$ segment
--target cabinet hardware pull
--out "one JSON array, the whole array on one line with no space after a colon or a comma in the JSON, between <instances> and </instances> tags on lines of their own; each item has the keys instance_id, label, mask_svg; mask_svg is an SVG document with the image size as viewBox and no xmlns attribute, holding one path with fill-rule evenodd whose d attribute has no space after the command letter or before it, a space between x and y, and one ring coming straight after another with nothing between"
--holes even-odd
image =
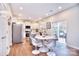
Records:
<instances>
[{"instance_id":1,"label":"cabinet hardware pull","mask_svg":"<svg viewBox=\"0 0 79 59\"><path fill-rule=\"evenodd\" d=\"M3 36L2 39L5 39L6 37L7 36Z\"/></svg>"}]
</instances>

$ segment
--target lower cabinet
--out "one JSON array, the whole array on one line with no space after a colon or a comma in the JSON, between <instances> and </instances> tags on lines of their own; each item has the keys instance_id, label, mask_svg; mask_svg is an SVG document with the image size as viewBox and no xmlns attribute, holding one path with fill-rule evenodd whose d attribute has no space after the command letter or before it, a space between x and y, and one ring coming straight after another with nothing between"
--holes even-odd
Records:
<instances>
[{"instance_id":1,"label":"lower cabinet","mask_svg":"<svg viewBox=\"0 0 79 59\"><path fill-rule=\"evenodd\" d=\"M7 56L9 54L10 48L5 47L1 47L0 50L0 56Z\"/></svg>"},{"instance_id":2,"label":"lower cabinet","mask_svg":"<svg viewBox=\"0 0 79 59\"><path fill-rule=\"evenodd\" d=\"M8 37L8 35L4 36L0 35L3 37L0 37L0 56L5 56L9 54L10 48L10 43Z\"/></svg>"},{"instance_id":3,"label":"lower cabinet","mask_svg":"<svg viewBox=\"0 0 79 59\"><path fill-rule=\"evenodd\" d=\"M0 56L4 56L8 55L10 50L10 46L6 41L6 39L0 39Z\"/></svg>"}]
</instances>

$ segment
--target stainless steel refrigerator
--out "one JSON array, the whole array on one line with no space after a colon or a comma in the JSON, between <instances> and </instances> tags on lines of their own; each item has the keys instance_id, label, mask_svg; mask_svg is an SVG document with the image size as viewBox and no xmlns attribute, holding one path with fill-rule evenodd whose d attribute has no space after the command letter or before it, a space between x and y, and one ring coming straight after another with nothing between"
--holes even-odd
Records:
<instances>
[{"instance_id":1,"label":"stainless steel refrigerator","mask_svg":"<svg viewBox=\"0 0 79 59\"><path fill-rule=\"evenodd\" d=\"M22 43L22 38L23 40L22 35L22 24L13 24L12 27L12 40L13 38L12 42L15 43Z\"/></svg>"}]
</instances>

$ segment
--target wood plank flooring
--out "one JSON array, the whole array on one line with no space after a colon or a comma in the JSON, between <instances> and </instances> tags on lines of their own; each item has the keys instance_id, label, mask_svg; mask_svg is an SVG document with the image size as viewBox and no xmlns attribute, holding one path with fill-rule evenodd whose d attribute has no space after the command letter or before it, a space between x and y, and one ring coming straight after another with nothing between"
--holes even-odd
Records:
<instances>
[{"instance_id":1,"label":"wood plank flooring","mask_svg":"<svg viewBox=\"0 0 79 59\"><path fill-rule=\"evenodd\" d=\"M32 45L29 44L31 43L27 40L29 39L25 39L24 38L23 43L16 44L12 44L14 45L12 46L10 51L9 56L33 56L32 51ZM79 56L79 50L77 50L73 48L71 48L59 43L57 43L57 45L55 49L55 52L57 56ZM39 56L47 56L47 54L45 53L40 53Z\"/></svg>"},{"instance_id":2,"label":"wood plank flooring","mask_svg":"<svg viewBox=\"0 0 79 59\"><path fill-rule=\"evenodd\" d=\"M32 52L31 54L32 50L32 47L29 42L28 40L24 39L23 42L24 43L14 44L12 47L9 55L12 56L32 56Z\"/></svg>"}]
</instances>

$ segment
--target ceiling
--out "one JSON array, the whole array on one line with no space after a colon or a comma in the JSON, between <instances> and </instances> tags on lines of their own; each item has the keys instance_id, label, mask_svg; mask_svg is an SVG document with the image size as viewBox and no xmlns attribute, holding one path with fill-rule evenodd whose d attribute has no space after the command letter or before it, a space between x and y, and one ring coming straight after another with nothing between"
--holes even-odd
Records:
<instances>
[{"instance_id":1,"label":"ceiling","mask_svg":"<svg viewBox=\"0 0 79 59\"><path fill-rule=\"evenodd\" d=\"M60 11L61 11L70 7L76 4L74 3L11 3L10 6L12 12L15 17L20 17L21 19L30 20L38 20L49 16L59 12Z\"/></svg>"}]
</instances>

